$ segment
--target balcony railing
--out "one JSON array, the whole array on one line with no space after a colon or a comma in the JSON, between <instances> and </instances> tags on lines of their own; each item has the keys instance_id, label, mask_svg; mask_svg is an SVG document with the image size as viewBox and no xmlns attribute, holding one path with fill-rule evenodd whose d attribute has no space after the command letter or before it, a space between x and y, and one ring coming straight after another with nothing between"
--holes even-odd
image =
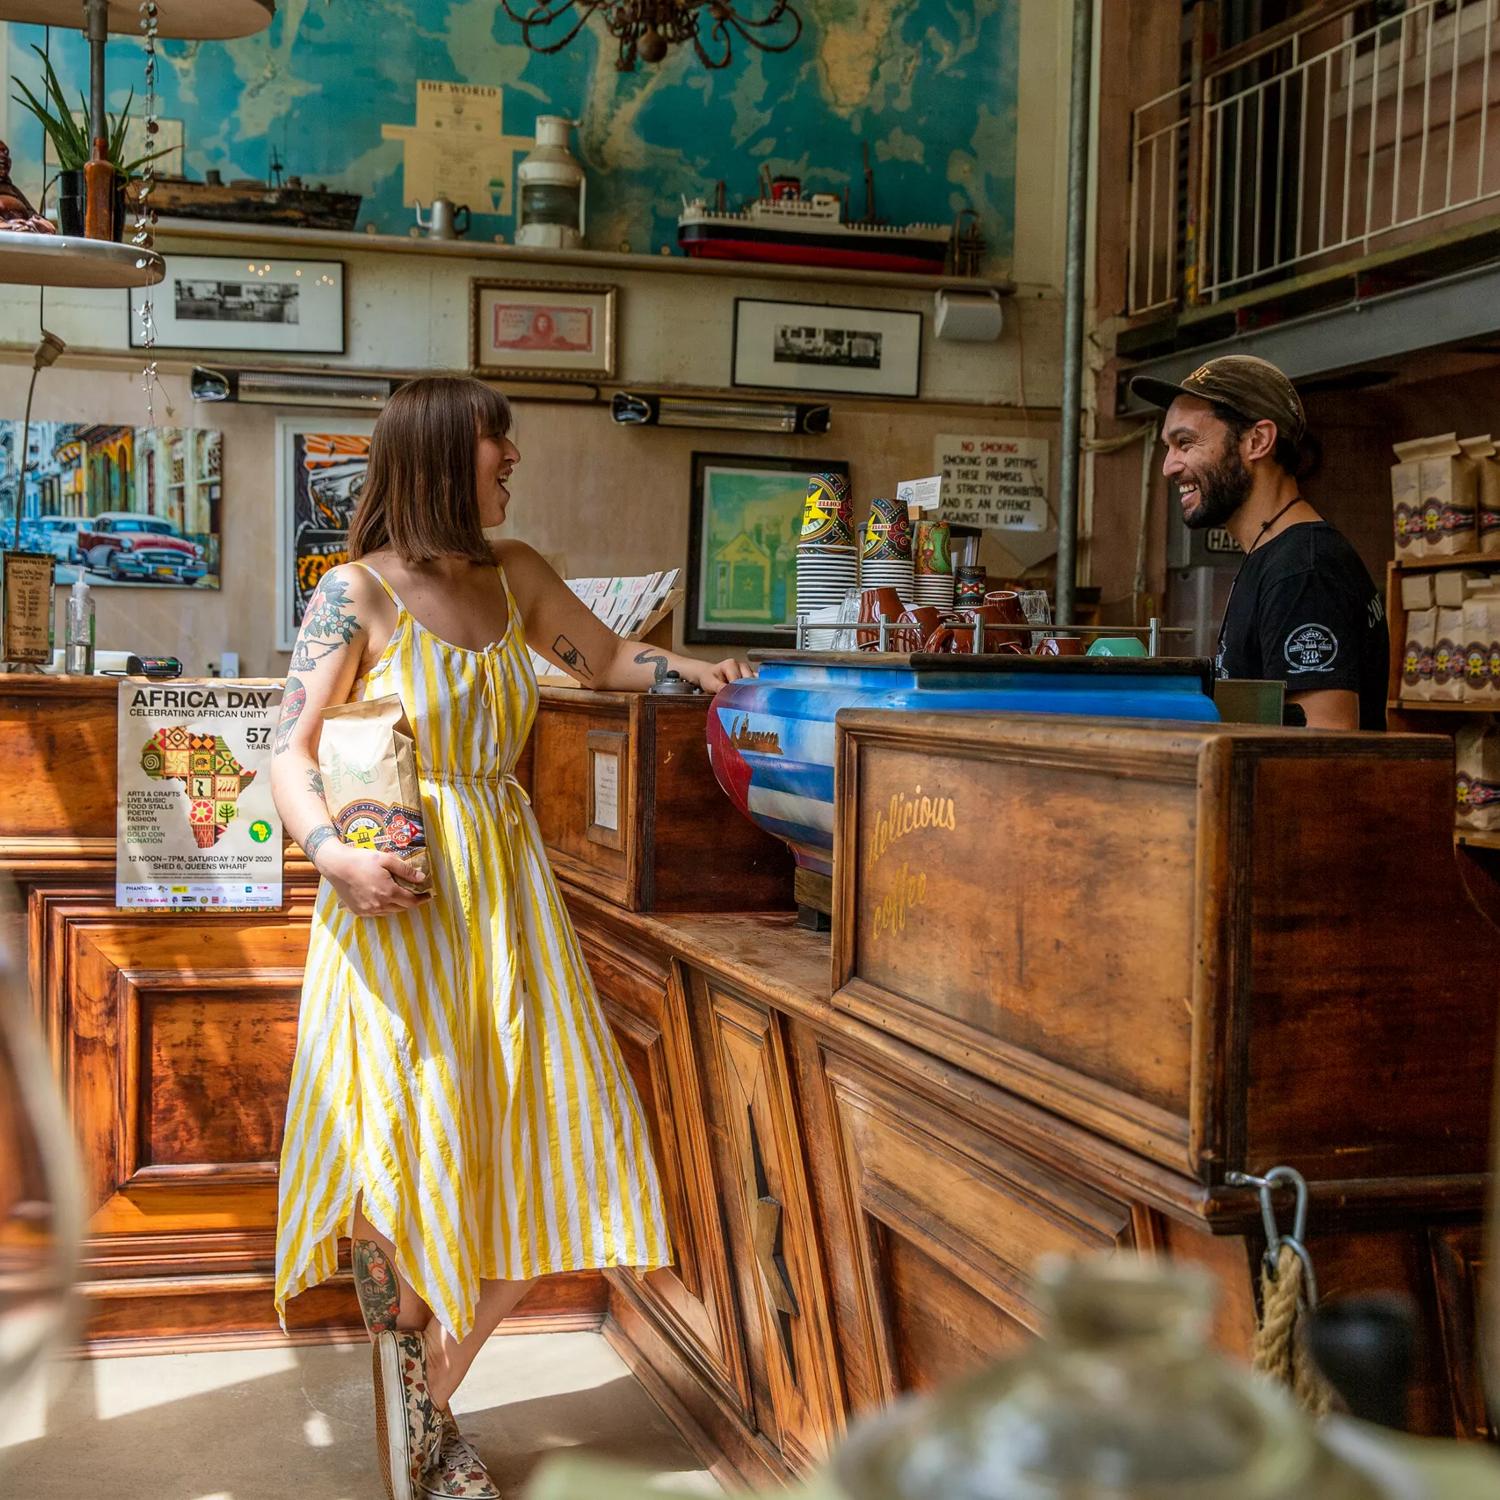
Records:
<instances>
[{"instance_id":1,"label":"balcony railing","mask_svg":"<svg viewBox=\"0 0 1500 1500\"><path fill-rule=\"evenodd\" d=\"M1301 26L1280 27L1262 44L1237 48L1205 69L1202 77L1133 111L1127 311L1136 314L1225 297L1416 235L1442 217L1455 224L1487 213L1482 206L1500 196L1500 140L1490 122L1500 89L1494 53L1500 42L1500 0L1415 0L1402 12L1361 28L1355 22L1369 4L1322 7Z\"/></svg>"}]
</instances>

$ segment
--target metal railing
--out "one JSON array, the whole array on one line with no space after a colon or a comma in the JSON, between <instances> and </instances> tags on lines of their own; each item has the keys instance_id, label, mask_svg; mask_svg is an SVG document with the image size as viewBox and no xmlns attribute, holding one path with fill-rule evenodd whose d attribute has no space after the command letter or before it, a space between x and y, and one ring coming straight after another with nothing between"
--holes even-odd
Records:
<instances>
[{"instance_id":1,"label":"metal railing","mask_svg":"<svg viewBox=\"0 0 1500 1500\"><path fill-rule=\"evenodd\" d=\"M1500 197L1500 165L1490 144L1500 0L1411 0L1406 10L1356 30L1357 5L1320 10L1300 30L1280 27L1262 47L1237 47L1206 69L1201 79L1138 107L1132 118L1128 312L1145 314L1186 300L1210 301L1369 249L1396 233Z\"/></svg>"}]
</instances>

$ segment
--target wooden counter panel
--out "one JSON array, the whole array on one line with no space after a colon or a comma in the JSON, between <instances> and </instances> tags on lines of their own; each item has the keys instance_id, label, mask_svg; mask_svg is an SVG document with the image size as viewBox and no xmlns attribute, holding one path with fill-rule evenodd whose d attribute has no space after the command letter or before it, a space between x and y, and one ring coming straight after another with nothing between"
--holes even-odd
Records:
<instances>
[{"instance_id":1,"label":"wooden counter panel","mask_svg":"<svg viewBox=\"0 0 1500 1500\"><path fill-rule=\"evenodd\" d=\"M1255 1020L1246 1037L1246 1160L1255 1171L1289 1158L1308 1176L1364 1177L1373 1158L1384 1172L1423 1174L1482 1172L1487 1167L1500 957L1495 930L1469 898L1455 874L1447 823L1451 813L1451 769L1413 761L1390 766L1378 780L1356 762L1333 758L1319 761L1274 759L1256 765L1253 804L1264 808L1328 807L1330 817L1257 817L1249 833L1253 897L1248 918ZM1391 830L1405 823L1411 833L1394 843Z\"/></svg>"},{"instance_id":2,"label":"wooden counter panel","mask_svg":"<svg viewBox=\"0 0 1500 1500\"><path fill-rule=\"evenodd\" d=\"M624 906L638 906L638 811L631 792L636 783L635 757L637 737L631 705L621 698L559 691L552 694L538 713L532 737L531 776L532 805L551 860L559 876L582 883ZM617 797L618 834L609 843L590 836L592 796L592 754L594 747L618 756Z\"/></svg>"},{"instance_id":3,"label":"wooden counter panel","mask_svg":"<svg viewBox=\"0 0 1500 1500\"><path fill-rule=\"evenodd\" d=\"M18 675L7 678L0 693L0 845L15 839L60 838L72 844L87 838L114 840L116 823L115 781L117 752L116 706L117 681L103 678L55 678Z\"/></svg>"},{"instance_id":4,"label":"wooden counter panel","mask_svg":"<svg viewBox=\"0 0 1500 1500\"><path fill-rule=\"evenodd\" d=\"M1131 778L1120 769L1061 774L1054 768L1007 760L949 759L937 768L906 751L872 744L860 756L857 815L864 837L855 881L852 964L863 982L901 1001L898 1016L914 1029L943 1037L982 1056L991 1040L1037 1055L1168 1111L1185 1114L1188 1106L1189 1010L1193 974L1192 915L1195 880L1193 787ZM903 833L913 821L933 812L942 822Z\"/></svg>"},{"instance_id":5,"label":"wooden counter panel","mask_svg":"<svg viewBox=\"0 0 1500 1500\"><path fill-rule=\"evenodd\" d=\"M627 952L599 931L587 928L579 935L609 1023L641 1097L662 1186L674 1257L672 1266L645 1273L622 1271L610 1273L615 1282L628 1281L631 1294L648 1305L727 1406L743 1417L751 1408L749 1384L733 1303L733 1291L707 1140L699 1125L703 1112L680 974L655 966L638 952Z\"/></svg>"},{"instance_id":6,"label":"wooden counter panel","mask_svg":"<svg viewBox=\"0 0 1500 1500\"><path fill-rule=\"evenodd\" d=\"M1031 1288L1036 1264L1043 1256L1113 1249L1135 1243L1131 1206L1060 1174L848 1057L824 1048L824 1067L841 1154L853 1253L860 1283L862 1322L883 1397L935 1386L1009 1350L1042 1322Z\"/></svg>"}]
</instances>

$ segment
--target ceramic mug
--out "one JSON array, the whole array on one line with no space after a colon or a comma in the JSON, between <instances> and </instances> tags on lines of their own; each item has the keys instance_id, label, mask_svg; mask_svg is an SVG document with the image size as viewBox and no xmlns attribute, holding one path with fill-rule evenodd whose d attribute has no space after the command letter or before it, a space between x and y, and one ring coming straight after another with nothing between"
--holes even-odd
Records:
<instances>
[{"instance_id":1,"label":"ceramic mug","mask_svg":"<svg viewBox=\"0 0 1500 1500\"><path fill-rule=\"evenodd\" d=\"M925 644L943 623L944 614L937 606L917 604L908 606L901 618L903 625L909 625L913 628L900 632L901 642L897 649L913 652L925 649Z\"/></svg>"},{"instance_id":2,"label":"ceramic mug","mask_svg":"<svg viewBox=\"0 0 1500 1500\"><path fill-rule=\"evenodd\" d=\"M1147 648L1142 641L1134 637L1099 637L1090 645L1086 654L1090 656L1102 656L1143 658L1148 655Z\"/></svg>"},{"instance_id":3,"label":"ceramic mug","mask_svg":"<svg viewBox=\"0 0 1500 1500\"><path fill-rule=\"evenodd\" d=\"M955 610L928 640L925 649L940 654L1023 653L1023 636L999 628L1016 622L1008 618L1001 606L984 603L974 608ZM975 627L982 625L983 631Z\"/></svg>"},{"instance_id":4,"label":"ceramic mug","mask_svg":"<svg viewBox=\"0 0 1500 1500\"><path fill-rule=\"evenodd\" d=\"M887 586L862 589L860 595L858 622L864 626L885 620L894 624L902 618L905 606L897 589ZM859 650L880 650L880 639L878 631L856 631L856 640ZM892 640L895 632L887 632L886 649L893 649Z\"/></svg>"},{"instance_id":5,"label":"ceramic mug","mask_svg":"<svg viewBox=\"0 0 1500 1500\"><path fill-rule=\"evenodd\" d=\"M1030 633L1023 631L993 635L987 630L991 624L1012 624L1024 626L1028 623L1018 593L1012 590L989 591L985 596L986 649L999 649L1011 645L1024 652L1029 652L1031 643Z\"/></svg>"},{"instance_id":6,"label":"ceramic mug","mask_svg":"<svg viewBox=\"0 0 1500 1500\"><path fill-rule=\"evenodd\" d=\"M1041 656L1063 657L1068 656L1080 656L1084 654L1083 641L1077 637L1067 637L1051 636L1042 638L1034 649L1034 654Z\"/></svg>"}]
</instances>

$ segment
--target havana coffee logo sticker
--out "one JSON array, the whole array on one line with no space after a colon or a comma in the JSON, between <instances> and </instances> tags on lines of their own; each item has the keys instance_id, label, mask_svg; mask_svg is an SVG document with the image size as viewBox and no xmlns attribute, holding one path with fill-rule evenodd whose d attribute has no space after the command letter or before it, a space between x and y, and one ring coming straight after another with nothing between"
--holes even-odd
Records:
<instances>
[{"instance_id":1,"label":"havana coffee logo sticker","mask_svg":"<svg viewBox=\"0 0 1500 1500\"><path fill-rule=\"evenodd\" d=\"M1297 672L1324 672L1331 671L1339 649L1337 639L1330 630L1320 624L1304 624L1289 634L1284 645L1284 657L1291 670Z\"/></svg>"}]
</instances>

